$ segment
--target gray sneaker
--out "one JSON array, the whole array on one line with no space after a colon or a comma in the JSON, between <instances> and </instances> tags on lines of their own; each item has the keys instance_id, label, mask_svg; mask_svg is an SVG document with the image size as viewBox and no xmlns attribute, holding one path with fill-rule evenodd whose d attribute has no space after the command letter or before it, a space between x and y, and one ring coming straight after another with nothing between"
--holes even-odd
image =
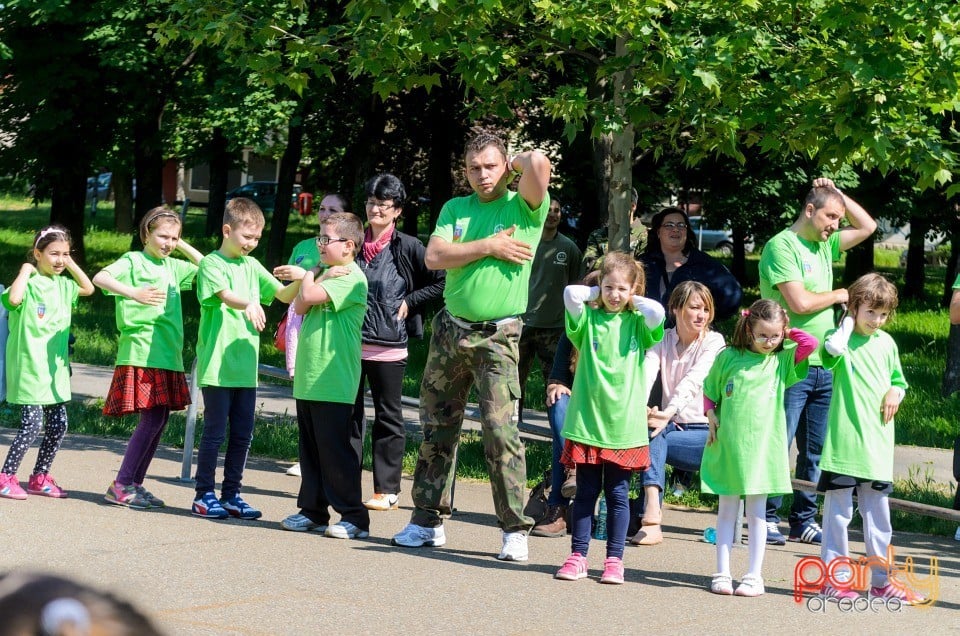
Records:
<instances>
[{"instance_id":1,"label":"gray sneaker","mask_svg":"<svg viewBox=\"0 0 960 636\"><path fill-rule=\"evenodd\" d=\"M151 508L161 508L165 507L165 502L157 497L140 485L141 486L135 486L137 492L140 496L143 499L148 503Z\"/></svg>"},{"instance_id":2,"label":"gray sneaker","mask_svg":"<svg viewBox=\"0 0 960 636\"><path fill-rule=\"evenodd\" d=\"M289 516L281 521L281 525L284 529L296 532L305 532L314 531L324 533L327 531L329 525L319 524L313 521L304 515L298 513Z\"/></svg>"}]
</instances>

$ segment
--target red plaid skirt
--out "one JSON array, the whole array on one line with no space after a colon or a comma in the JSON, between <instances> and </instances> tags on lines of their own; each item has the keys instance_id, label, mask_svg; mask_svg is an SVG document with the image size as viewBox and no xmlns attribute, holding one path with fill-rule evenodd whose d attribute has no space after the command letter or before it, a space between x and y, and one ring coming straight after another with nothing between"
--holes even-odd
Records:
<instances>
[{"instance_id":1,"label":"red plaid skirt","mask_svg":"<svg viewBox=\"0 0 960 636\"><path fill-rule=\"evenodd\" d=\"M643 470L650 466L649 447L645 446L625 449L615 449L601 448L566 439L561 458L561 464L568 468L575 468L576 464L591 464L612 463L624 468L635 470Z\"/></svg>"},{"instance_id":2,"label":"red plaid skirt","mask_svg":"<svg viewBox=\"0 0 960 636\"><path fill-rule=\"evenodd\" d=\"M121 416L164 405L171 410L182 410L191 403L189 390L184 373L170 370L122 365L116 367L103 410L104 414L110 416Z\"/></svg>"}]
</instances>

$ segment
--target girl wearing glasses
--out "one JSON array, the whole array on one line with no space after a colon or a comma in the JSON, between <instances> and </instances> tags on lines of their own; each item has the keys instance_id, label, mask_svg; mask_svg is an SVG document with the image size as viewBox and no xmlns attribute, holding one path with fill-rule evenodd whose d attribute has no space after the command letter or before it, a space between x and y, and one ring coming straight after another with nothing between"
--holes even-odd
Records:
<instances>
[{"instance_id":1,"label":"girl wearing glasses","mask_svg":"<svg viewBox=\"0 0 960 636\"><path fill-rule=\"evenodd\" d=\"M742 290L738 281L720 262L697 248L688 216L681 209L670 207L653 216L647 248L641 258L648 282L646 296L666 306L673 291L683 281L697 281L708 287L714 299L717 320L722 321L733 315L739 307L742 299ZM668 318L668 326L672 326L672 320Z\"/></svg>"},{"instance_id":2,"label":"girl wearing glasses","mask_svg":"<svg viewBox=\"0 0 960 636\"><path fill-rule=\"evenodd\" d=\"M714 594L754 597L765 593L761 570L766 543L765 509L767 496L792 492L785 429L784 390L807 376L807 357L817 348L818 340L800 329L788 329L788 318L784 309L771 300L761 299L741 313L730 346L719 354L704 383L704 410L710 427L701 465L702 491L720 496L717 526L717 573L713 575L710 589ZM745 516L748 522L749 567L734 592L730 572L730 557L741 496L745 496ZM785 346L784 337L792 341Z\"/></svg>"}]
</instances>

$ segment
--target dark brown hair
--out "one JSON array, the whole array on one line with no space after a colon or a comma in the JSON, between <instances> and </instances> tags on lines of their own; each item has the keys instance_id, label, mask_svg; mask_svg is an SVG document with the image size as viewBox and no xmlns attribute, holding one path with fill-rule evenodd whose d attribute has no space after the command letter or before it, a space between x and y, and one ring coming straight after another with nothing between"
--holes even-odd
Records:
<instances>
[{"instance_id":1,"label":"dark brown hair","mask_svg":"<svg viewBox=\"0 0 960 636\"><path fill-rule=\"evenodd\" d=\"M730 343L734 347L741 350L750 349L753 342L753 329L758 322L765 321L781 325L784 331L790 322L785 310L777 303L768 299L761 299L756 301L747 309L742 311ZM779 351L783 345L782 340L776 350Z\"/></svg>"}]
</instances>

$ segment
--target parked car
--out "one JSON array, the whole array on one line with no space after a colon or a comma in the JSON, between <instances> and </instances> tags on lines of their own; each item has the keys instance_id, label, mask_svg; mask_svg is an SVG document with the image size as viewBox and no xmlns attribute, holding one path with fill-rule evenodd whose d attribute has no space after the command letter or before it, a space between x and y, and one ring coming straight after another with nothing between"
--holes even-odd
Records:
<instances>
[{"instance_id":1,"label":"parked car","mask_svg":"<svg viewBox=\"0 0 960 636\"><path fill-rule=\"evenodd\" d=\"M693 236L695 244L699 246L703 251L716 250L721 252L726 255L733 254L734 239L732 231L728 229L714 229L703 226L702 216L689 216L691 226L689 229ZM753 251L754 245L752 241L748 239L745 243L745 249L748 253Z\"/></svg>"},{"instance_id":2,"label":"parked car","mask_svg":"<svg viewBox=\"0 0 960 636\"><path fill-rule=\"evenodd\" d=\"M277 181L254 181L243 185L228 192L226 196L227 200L237 197L244 197L253 200L261 209L266 214L270 214L274 211L275 201L278 185ZM294 189L291 204L292 209L296 208L298 196L302 190L301 184L294 184Z\"/></svg>"}]
</instances>

